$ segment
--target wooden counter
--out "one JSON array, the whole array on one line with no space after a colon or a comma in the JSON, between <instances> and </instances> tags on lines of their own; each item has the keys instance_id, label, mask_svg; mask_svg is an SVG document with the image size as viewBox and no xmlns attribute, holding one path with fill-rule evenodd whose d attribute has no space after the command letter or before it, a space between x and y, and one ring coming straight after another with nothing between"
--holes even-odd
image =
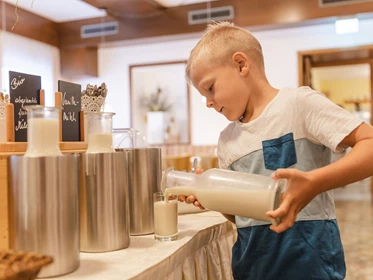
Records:
<instances>
[{"instance_id":1,"label":"wooden counter","mask_svg":"<svg viewBox=\"0 0 373 280\"><path fill-rule=\"evenodd\" d=\"M7 143L0 143L0 249L9 249L8 222L8 171L7 173L8 165L8 157L12 155L22 155L25 153L27 146L27 142L11 142ZM60 142L60 148L63 153L67 153L84 152L87 148L87 144L84 142Z\"/></svg>"}]
</instances>

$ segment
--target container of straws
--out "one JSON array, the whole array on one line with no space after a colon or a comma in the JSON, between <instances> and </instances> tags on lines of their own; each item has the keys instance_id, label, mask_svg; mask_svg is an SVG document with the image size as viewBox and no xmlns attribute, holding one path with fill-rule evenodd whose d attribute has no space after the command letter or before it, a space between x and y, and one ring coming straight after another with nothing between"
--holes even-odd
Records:
<instances>
[{"instance_id":1,"label":"container of straws","mask_svg":"<svg viewBox=\"0 0 373 280\"><path fill-rule=\"evenodd\" d=\"M108 92L107 87L105 83L102 83L101 85L97 87L97 85L92 85L88 84L85 90L82 91L81 103L82 107L82 111L87 112L102 112L105 104L105 100Z\"/></svg>"}]
</instances>

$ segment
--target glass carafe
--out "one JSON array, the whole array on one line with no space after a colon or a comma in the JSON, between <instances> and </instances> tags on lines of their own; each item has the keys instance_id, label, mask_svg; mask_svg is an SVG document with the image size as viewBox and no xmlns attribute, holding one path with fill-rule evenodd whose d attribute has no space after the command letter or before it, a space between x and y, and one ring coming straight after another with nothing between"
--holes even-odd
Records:
<instances>
[{"instance_id":1,"label":"glass carafe","mask_svg":"<svg viewBox=\"0 0 373 280\"><path fill-rule=\"evenodd\" d=\"M191 173L176 171L170 168L163 174L162 181L162 191L167 194L182 195L188 196L193 194L201 204L201 205L210 210L217 211L226 214L241 216L270 222L277 225L279 221L276 221L266 215L267 211L277 209L286 186L286 180L282 179L278 180L274 180L265 176L234 171L218 169L210 169L199 175Z\"/></svg>"},{"instance_id":2,"label":"glass carafe","mask_svg":"<svg viewBox=\"0 0 373 280\"><path fill-rule=\"evenodd\" d=\"M112 117L116 114L109 112L86 112L85 115L87 127L87 140L88 144L87 153L103 153L116 152L113 148L112 123Z\"/></svg>"},{"instance_id":3,"label":"glass carafe","mask_svg":"<svg viewBox=\"0 0 373 280\"><path fill-rule=\"evenodd\" d=\"M27 149L25 155L27 157L57 156L62 155L59 145L59 113L61 109L60 107L46 107L38 105L33 106L26 106L25 108L27 111L27 125L28 123L27 132Z\"/></svg>"},{"instance_id":4,"label":"glass carafe","mask_svg":"<svg viewBox=\"0 0 373 280\"><path fill-rule=\"evenodd\" d=\"M149 145L146 140L144 136L138 130L131 128L119 128L117 129L113 129L113 145L115 149L141 148L149 148Z\"/></svg>"}]
</instances>

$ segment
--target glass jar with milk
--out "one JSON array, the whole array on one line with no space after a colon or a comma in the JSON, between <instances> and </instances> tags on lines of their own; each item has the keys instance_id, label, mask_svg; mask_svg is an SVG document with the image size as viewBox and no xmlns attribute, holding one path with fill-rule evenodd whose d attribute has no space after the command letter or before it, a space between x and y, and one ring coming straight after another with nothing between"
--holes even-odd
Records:
<instances>
[{"instance_id":1,"label":"glass jar with milk","mask_svg":"<svg viewBox=\"0 0 373 280\"><path fill-rule=\"evenodd\" d=\"M107 112L86 112L85 115L87 127L87 137L88 147L86 153L106 153L115 152L113 147L112 124L112 119L115 113Z\"/></svg>"},{"instance_id":2,"label":"glass jar with milk","mask_svg":"<svg viewBox=\"0 0 373 280\"><path fill-rule=\"evenodd\" d=\"M270 222L274 224L278 224L278 222L267 216L265 212L278 208L281 198L286 186L286 179L274 180L265 176L234 171L218 169L210 169L199 175L191 173L176 171L170 168L163 174L162 181L162 189L166 197L170 194L187 196L194 195L201 204L201 205L210 210L217 211L226 214L241 216Z\"/></svg>"},{"instance_id":3,"label":"glass jar with milk","mask_svg":"<svg viewBox=\"0 0 373 280\"><path fill-rule=\"evenodd\" d=\"M34 157L57 156L62 155L59 145L59 114L62 107L46 107L38 105L34 105L30 106L24 106L27 111L27 149L24 157Z\"/></svg>"}]
</instances>

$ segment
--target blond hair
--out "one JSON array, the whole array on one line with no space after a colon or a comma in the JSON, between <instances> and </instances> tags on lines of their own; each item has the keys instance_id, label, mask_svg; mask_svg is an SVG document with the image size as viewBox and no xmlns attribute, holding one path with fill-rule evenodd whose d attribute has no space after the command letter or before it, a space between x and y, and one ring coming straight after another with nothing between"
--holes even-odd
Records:
<instances>
[{"instance_id":1,"label":"blond hair","mask_svg":"<svg viewBox=\"0 0 373 280\"><path fill-rule=\"evenodd\" d=\"M244 53L255 62L258 68L264 71L264 62L262 48L258 40L248 31L242 28L236 26L232 23L226 22L215 22L209 24L202 38L192 50L187 64L186 73L187 78L190 79L190 74L192 69L196 63L202 61L212 67L226 65L230 65L232 62L231 58L235 52L242 52Z\"/></svg>"}]
</instances>

